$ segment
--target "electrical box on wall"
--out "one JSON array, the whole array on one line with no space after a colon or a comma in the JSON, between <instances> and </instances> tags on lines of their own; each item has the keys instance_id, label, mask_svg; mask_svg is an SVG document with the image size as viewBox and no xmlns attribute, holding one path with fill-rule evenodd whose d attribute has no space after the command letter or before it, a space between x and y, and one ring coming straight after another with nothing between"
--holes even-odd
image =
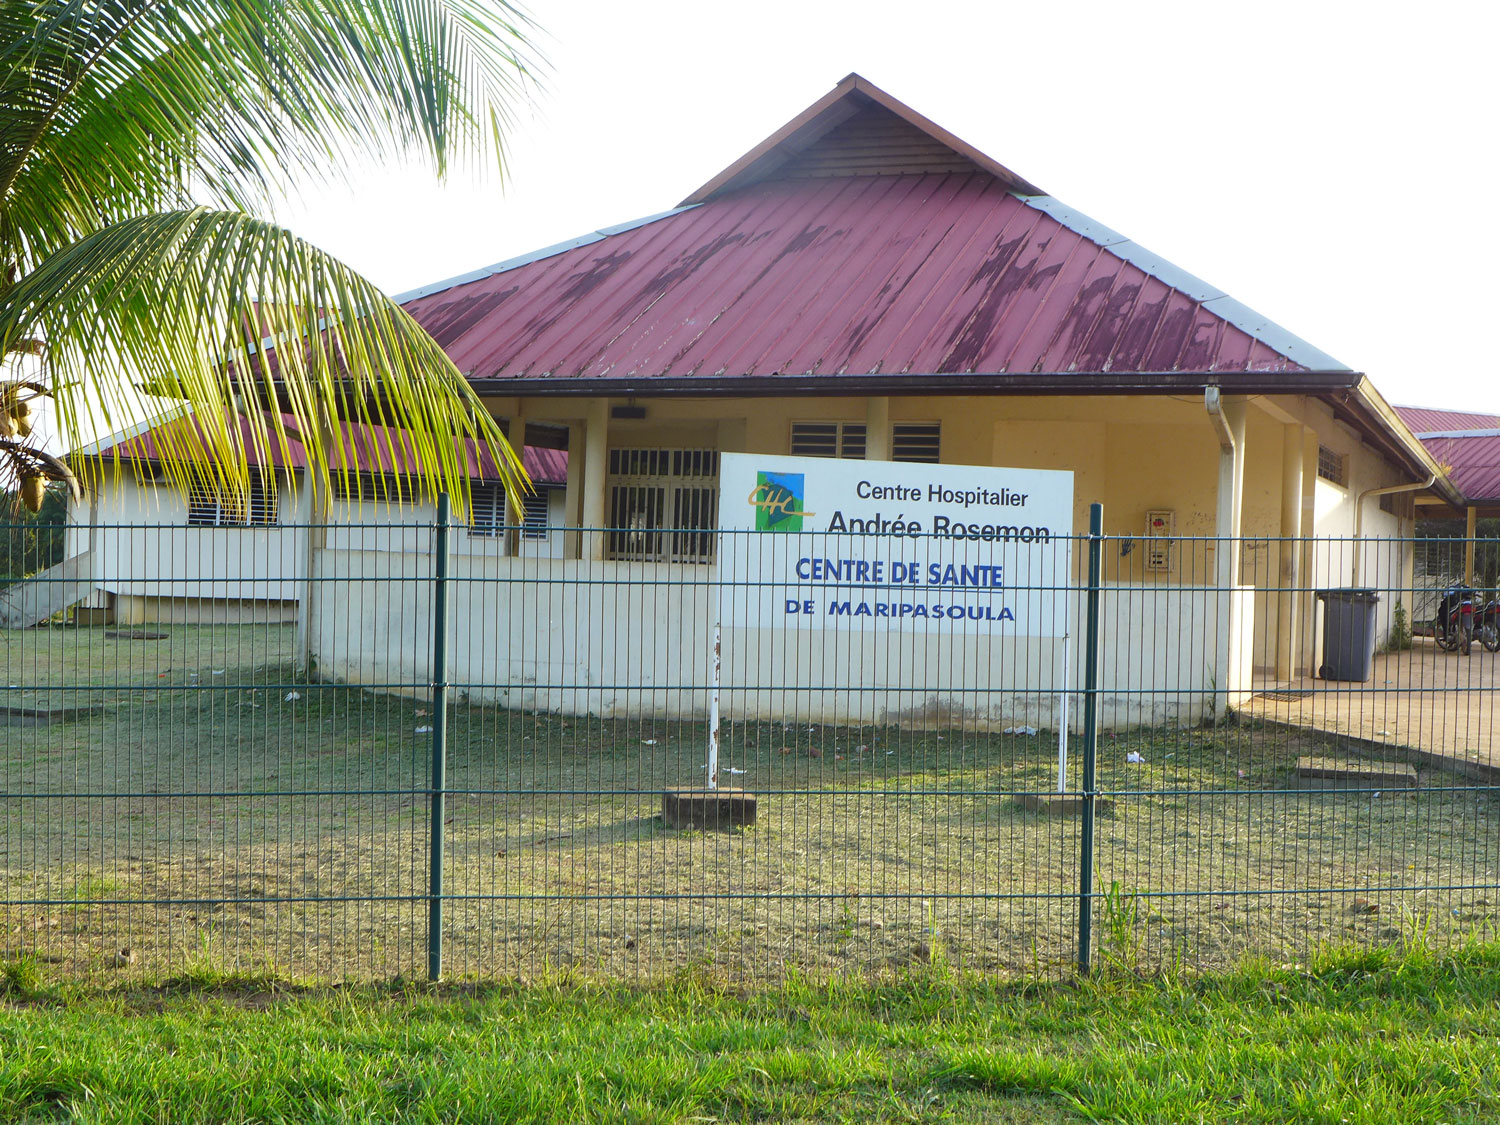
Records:
<instances>
[{"instance_id":1,"label":"electrical box on wall","mask_svg":"<svg viewBox=\"0 0 1500 1125\"><path fill-rule=\"evenodd\" d=\"M1175 512L1171 510L1151 510L1146 513L1146 551L1145 566L1148 571L1165 571L1171 569L1171 542L1175 535Z\"/></svg>"}]
</instances>

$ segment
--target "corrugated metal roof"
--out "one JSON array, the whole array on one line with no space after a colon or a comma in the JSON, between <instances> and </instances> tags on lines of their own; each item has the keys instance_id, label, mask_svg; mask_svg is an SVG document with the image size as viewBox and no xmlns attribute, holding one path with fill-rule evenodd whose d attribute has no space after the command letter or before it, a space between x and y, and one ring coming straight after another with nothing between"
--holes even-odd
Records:
<instances>
[{"instance_id":1,"label":"corrugated metal roof","mask_svg":"<svg viewBox=\"0 0 1500 1125\"><path fill-rule=\"evenodd\" d=\"M1448 436L1423 439L1423 443L1438 462L1448 468L1448 476L1469 503L1500 501L1500 435L1484 434L1472 436Z\"/></svg>"},{"instance_id":2,"label":"corrugated metal roof","mask_svg":"<svg viewBox=\"0 0 1500 1125\"><path fill-rule=\"evenodd\" d=\"M411 473L417 462L403 431L343 422L341 428L355 473ZM155 462L162 458L157 436L164 426L180 424L180 420L169 420L139 431L122 433L78 451L78 456L112 456L116 451L122 459ZM523 465L535 485L561 485L566 483L568 451L527 445L523 452ZM268 464L278 468L302 469L308 464L303 442L289 436L286 453L273 446L264 459L256 453L247 420L240 419L241 440L249 453L247 460L253 467ZM465 442L471 479L499 480L493 459L470 439ZM289 415L283 415L283 423L291 430L296 421Z\"/></svg>"},{"instance_id":3,"label":"corrugated metal roof","mask_svg":"<svg viewBox=\"0 0 1500 1125\"><path fill-rule=\"evenodd\" d=\"M995 176L979 173L843 177L761 183L711 199L696 208L411 301L406 306L471 379L592 379L699 376L1026 373L1218 371L1298 371L1307 367L1206 307L1204 297L1186 294L1010 192Z\"/></svg>"},{"instance_id":4,"label":"corrugated metal roof","mask_svg":"<svg viewBox=\"0 0 1500 1125\"><path fill-rule=\"evenodd\" d=\"M1403 406L1394 406L1395 410L1402 420L1418 436L1429 433L1500 428L1500 415L1444 409Z\"/></svg>"}]
</instances>

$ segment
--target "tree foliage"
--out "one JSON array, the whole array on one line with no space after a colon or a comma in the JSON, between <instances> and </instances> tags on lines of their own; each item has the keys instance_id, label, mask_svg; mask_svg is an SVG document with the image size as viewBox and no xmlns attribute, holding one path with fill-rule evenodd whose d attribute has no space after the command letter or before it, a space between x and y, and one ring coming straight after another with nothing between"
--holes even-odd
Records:
<instances>
[{"instance_id":1,"label":"tree foliage","mask_svg":"<svg viewBox=\"0 0 1500 1125\"><path fill-rule=\"evenodd\" d=\"M466 438L487 449L513 493L525 474L493 421L440 348L371 282L264 217L297 180L336 178L366 159L424 159L440 177L465 164L502 166L509 115L534 69L526 18L502 0L0 0L0 355L40 355L62 430L71 445L83 440L89 420L114 429L133 419L141 386L191 405L196 423L169 431L159 443L170 475L181 484L206 468L232 490L248 487L248 463L299 439L309 447L310 471L324 482L353 466L338 423L345 419L403 432L427 490L467 496ZM19 392L0 401L0 463L21 479L59 475L38 458L17 405L39 392Z\"/></svg>"}]
</instances>

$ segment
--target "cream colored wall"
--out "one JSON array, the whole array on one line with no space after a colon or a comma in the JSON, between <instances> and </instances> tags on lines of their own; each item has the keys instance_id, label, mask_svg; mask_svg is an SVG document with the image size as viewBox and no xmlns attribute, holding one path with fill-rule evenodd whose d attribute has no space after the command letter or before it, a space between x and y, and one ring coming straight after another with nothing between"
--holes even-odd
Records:
<instances>
[{"instance_id":1,"label":"cream colored wall","mask_svg":"<svg viewBox=\"0 0 1500 1125\"><path fill-rule=\"evenodd\" d=\"M299 595L301 574L305 573L307 504L307 491L293 492L283 479L278 495L279 525L264 527L187 527L187 500L172 487L138 483L132 476L124 475L99 487L94 526L78 535L91 543L96 588L112 595L134 598L132 613L160 612L168 600L185 598L277 602L295 601Z\"/></svg>"},{"instance_id":2,"label":"cream colored wall","mask_svg":"<svg viewBox=\"0 0 1500 1125\"><path fill-rule=\"evenodd\" d=\"M1176 396L914 396L889 399L891 422L939 422L944 463L1067 469L1075 473L1074 534L1085 532L1091 502L1104 503L1106 533L1133 538L1105 566L1119 582L1213 584L1216 570L1214 543L1185 543L1174 551L1170 570L1149 572L1140 542L1148 509L1174 511L1178 536L1214 536L1218 503L1219 444L1199 394ZM1286 424L1301 425L1309 452L1304 465L1305 490L1312 505L1302 533L1326 537L1299 569L1299 585L1322 587L1348 585L1353 575L1353 504L1359 490L1402 481L1386 460L1335 420L1326 405L1299 395L1250 399L1246 417L1240 563L1242 586L1279 586L1282 566L1282 474ZM792 421L866 421L868 399L848 398L645 400L646 420L610 421L609 446L696 446L787 454ZM1252 625L1251 661L1258 668L1273 668L1281 613L1299 616L1299 664L1307 666L1317 640L1312 619L1319 615L1311 598L1280 599L1261 590L1250 593L1244 616ZM1397 549L1365 544L1360 567L1374 584L1400 586ZM1321 441L1350 456L1350 488L1339 489L1316 480L1316 447ZM1371 500L1366 501L1365 538L1411 533ZM572 419L585 413L585 403L526 400L527 417ZM1383 637L1394 599L1385 598L1379 614Z\"/></svg>"},{"instance_id":3,"label":"cream colored wall","mask_svg":"<svg viewBox=\"0 0 1500 1125\"><path fill-rule=\"evenodd\" d=\"M716 572L707 566L457 557L452 561L448 603L448 675L466 699L503 706L612 717L703 718L708 707L712 623L719 618ZM1064 648L1059 638L980 638L937 632L916 634L851 630L799 631L793 644L780 620L723 631L723 717L995 729L1018 725L1057 728ZM1101 722L1108 727L1201 723L1213 698L1204 689L1205 662L1216 649L1218 630L1232 612L1231 599L1212 590L1113 585L1103 607L1105 643L1101 661ZM411 692L426 693L431 673L432 559L412 553L329 550L318 553L317 578L350 595L317 603L311 625L310 648L321 674L350 683L408 684ZM1082 720L1076 694L1082 681L1082 649L1076 637L1069 648L1072 727ZM1082 593L1071 593L1069 613L1082 621ZM1051 758L1056 744L1039 745L1039 752Z\"/></svg>"}]
</instances>

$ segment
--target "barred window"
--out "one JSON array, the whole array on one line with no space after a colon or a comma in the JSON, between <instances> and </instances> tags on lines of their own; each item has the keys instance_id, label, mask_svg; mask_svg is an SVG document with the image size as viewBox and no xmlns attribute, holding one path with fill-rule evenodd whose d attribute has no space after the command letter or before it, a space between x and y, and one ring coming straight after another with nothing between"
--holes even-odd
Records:
<instances>
[{"instance_id":1,"label":"barred window","mask_svg":"<svg viewBox=\"0 0 1500 1125\"><path fill-rule=\"evenodd\" d=\"M707 563L713 562L717 514L719 454L711 450L671 449L611 449L608 468L606 557L613 560Z\"/></svg>"},{"instance_id":2,"label":"barred window","mask_svg":"<svg viewBox=\"0 0 1500 1125\"><path fill-rule=\"evenodd\" d=\"M867 455L867 428L864 423L846 422L793 422L790 451L792 455L848 459L864 459ZM891 459L895 461L922 463L938 463L940 459L940 425L936 423L896 423L891 428Z\"/></svg>"},{"instance_id":3,"label":"barred window","mask_svg":"<svg viewBox=\"0 0 1500 1125\"><path fill-rule=\"evenodd\" d=\"M471 482L471 509L469 534L473 536L494 537L503 534L506 527L507 511L507 498L503 486L497 483L487 483Z\"/></svg>"},{"instance_id":4,"label":"barred window","mask_svg":"<svg viewBox=\"0 0 1500 1125\"><path fill-rule=\"evenodd\" d=\"M1348 481L1347 470L1347 457L1328 447L1320 445L1318 452L1318 476L1340 486L1347 486Z\"/></svg>"},{"instance_id":5,"label":"barred window","mask_svg":"<svg viewBox=\"0 0 1500 1125\"><path fill-rule=\"evenodd\" d=\"M866 427L864 423L844 422L793 422L791 430L791 455L798 456L856 459L864 459L866 455Z\"/></svg>"},{"instance_id":6,"label":"barred window","mask_svg":"<svg viewBox=\"0 0 1500 1125\"><path fill-rule=\"evenodd\" d=\"M331 475L331 492L333 500L351 503L378 501L398 502L412 500L415 496L414 485L410 478L397 475L384 475L368 473L353 473L346 475L335 472Z\"/></svg>"},{"instance_id":7,"label":"barred window","mask_svg":"<svg viewBox=\"0 0 1500 1125\"><path fill-rule=\"evenodd\" d=\"M893 461L921 463L938 463L940 459L940 425L936 423L898 423L893 426L891 452Z\"/></svg>"},{"instance_id":8,"label":"barred window","mask_svg":"<svg viewBox=\"0 0 1500 1125\"><path fill-rule=\"evenodd\" d=\"M549 528L549 491L539 491L533 494L523 496L523 515L521 527L522 538L530 540L546 540Z\"/></svg>"},{"instance_id":9,"label":"barred window","mask_svg":"<svg viewBox=\"0 0 1500 1125\"><path fill-rule=\"evenodd\" d=\"M213 527L218 526L274 526L278 521L278 495L274 476L252 473L247 496L242 498L212 482L196 480L189 485L187 526Z\"/></svg>"}]
</instances>

